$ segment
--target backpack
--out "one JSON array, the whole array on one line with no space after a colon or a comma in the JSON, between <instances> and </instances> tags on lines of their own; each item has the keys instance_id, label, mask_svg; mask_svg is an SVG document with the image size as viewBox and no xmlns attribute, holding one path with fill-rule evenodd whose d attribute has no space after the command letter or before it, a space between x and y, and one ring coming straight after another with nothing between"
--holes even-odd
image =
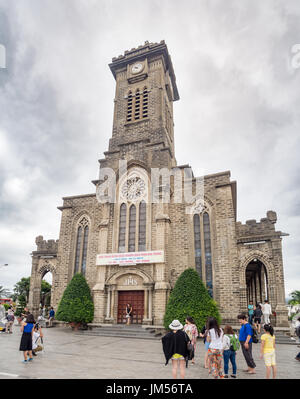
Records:
<instances>
[{"instance_id":1,"label":"backpack","mask_svg":"<svg viewBox=\"0 0 300 399\"><path fill-rule=\"evenodd\" d=\"M237 351L240 347L240 343L238 339L235 334L231 336L229 336L230 340L230 350L233 351Z\"/></svg>"},{"instance_id":2,"label":"backpack","mask_svg":"<svg viewBox=\"0 0 300 399\"><path fill-rule=\"evenodd\" d=\"M252 342L254 343L258 343L259 341L257 333L255 329L253 329L252 332Z\"/></svg>"},{"instance_id":3,"label":"backpack","mask_svg":"<svg viewBox=\"0 0 300 399\"><path fill-rule=\"evenodd\" d=\"M262 312L261 309L257 308L254 310L254 316L258 318L260 318L262 316Z\"/></svg>"}]
</instances>

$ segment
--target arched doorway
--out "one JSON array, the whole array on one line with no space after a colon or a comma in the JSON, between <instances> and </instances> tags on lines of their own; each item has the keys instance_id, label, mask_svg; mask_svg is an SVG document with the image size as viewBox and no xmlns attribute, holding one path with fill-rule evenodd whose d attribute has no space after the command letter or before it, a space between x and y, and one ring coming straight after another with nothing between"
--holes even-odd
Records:
<instances>
[{"instance_id":1,"label":"arched doorway","mask_svg":"<svg viewBox=\"0 0 300 399\"><path fill-rule=\"evenodd\" d=\"M258 259L255 258L249 262L246 268L245 275L246 280L247 296L247 305L251 300L254 304L259 303L263 303L265 299L269 300L269 294L268 277L266 268L264 264Z\"/></svg>"},{"instance_id":2,"label":"arched doorway","mask_svg":"<svg viewBox=\"0 0 300 399\"><path fill-rule=\"evenodd\" d=\"M40 306L42 310L45 307L47 310L51 305L51 294L53 282L53 276L50 270L47 270L42 277L41 282Z\"/></svg>"}]
</instances>

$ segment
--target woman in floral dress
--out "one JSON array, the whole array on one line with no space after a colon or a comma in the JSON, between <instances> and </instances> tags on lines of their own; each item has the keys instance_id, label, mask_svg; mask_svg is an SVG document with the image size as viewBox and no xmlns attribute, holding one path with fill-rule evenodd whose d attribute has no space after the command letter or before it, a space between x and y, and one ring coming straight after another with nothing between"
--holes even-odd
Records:
<instances>
[{"instance_id":1,"label":"woman in floral dress","mask_svg":"<svg viewBox=\"0 0 300 399\"><path fill-rule=\"evenodd\" d=\"M194 358L195 354L196 344L197 338L199 334L198 335L198 330L192 317L188 316L185 321L186 323L184 326L184 330L187 334L190 339L194 349L193 352L193 356L191 360L192 364L195 364Z\"/></svg>"}]
</instances>

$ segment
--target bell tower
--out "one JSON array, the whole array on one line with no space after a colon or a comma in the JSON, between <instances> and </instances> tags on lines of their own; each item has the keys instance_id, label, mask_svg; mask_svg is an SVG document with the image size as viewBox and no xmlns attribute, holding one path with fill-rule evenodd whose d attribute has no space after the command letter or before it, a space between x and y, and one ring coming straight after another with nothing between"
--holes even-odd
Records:
<instances>
[{"instance_id":1,"label":"bell tower","mask_svg":"<svg viewBox=\"0 0 300 399\"><path fill-rule=\"evenodd\" d=\"M174 139L173 106L173 102L179 99L175 76L170 56L165 41L158 43L145 42L145 44L126 52L122 55L113 58L109 66L116 82L112 136L109 142L109 148L104 159L99 160L101 167L109 167L117 171L119 159L141 161L149 167L168 168L176 166Z\"/></svg>"}]
</instances>

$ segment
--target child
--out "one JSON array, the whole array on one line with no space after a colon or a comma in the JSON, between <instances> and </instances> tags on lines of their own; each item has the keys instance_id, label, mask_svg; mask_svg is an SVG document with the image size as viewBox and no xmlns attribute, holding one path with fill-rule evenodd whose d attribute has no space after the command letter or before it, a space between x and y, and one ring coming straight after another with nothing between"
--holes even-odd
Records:
<instances>
[{"instance_id":1,"label":"child","mask_svg":"<svg viewBox=\"0 0 300 399\"><path fill-rule=\"evenodd\" d=\"M237 336L234 332L231 326L227 325L226 325L224 329L223 343L223 347L224 373L224 378L228 378L229 363L229 359L232 365L232 372L231 376L232 378L236 378L237 367L236 364L236 352L239 348L240 346L239 341Z\"/></svg>"},{"instance_id":2,"label":"child","mask_svg":"<svg viewBox=\"0 0 300 399\"><path fill-rule=\"evenodd\" d=\"M266 367L266 379L270 379L271 369L272 367L273 375L273 379L277 378L276 377L277 370L276 366L275 349L275 341L274 330L271 324L265 324L264 327L265 335L264 333L261 337L261 344L260 359L264 358L265 363Z\"/></svg>"}]
</instances>

